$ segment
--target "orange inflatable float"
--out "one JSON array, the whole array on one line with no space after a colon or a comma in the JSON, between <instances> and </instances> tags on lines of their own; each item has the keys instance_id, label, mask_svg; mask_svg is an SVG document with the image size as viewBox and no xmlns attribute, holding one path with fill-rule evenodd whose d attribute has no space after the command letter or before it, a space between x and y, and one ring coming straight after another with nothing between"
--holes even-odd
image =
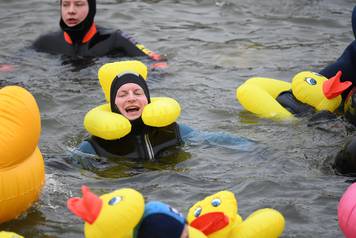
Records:
<instances>
[{"instance_id":1,"label":"orange inflatable float","mask_svg":"<svg viewBox=\"0 0 356 238\"><path fill-rule=\"evenodd\" d=\"M26 90L17 86L8 86L0 89L0 189L0 223L13 219L17 217L31 206L38 198L44 183L45 177L44 162L40 151L37 145L39 141L41 128L40 115L37 104L33 96Z\"/></svg>"}]
</instances>

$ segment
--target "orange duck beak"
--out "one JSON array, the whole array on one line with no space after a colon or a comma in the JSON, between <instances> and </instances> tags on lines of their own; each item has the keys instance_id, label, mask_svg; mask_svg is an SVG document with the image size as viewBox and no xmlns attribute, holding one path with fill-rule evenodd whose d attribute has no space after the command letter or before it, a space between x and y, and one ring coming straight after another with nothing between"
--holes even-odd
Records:
<instances>
[{"instance_id":1,"label":"orange duck beak","mask_svg":"<svg viewBox=\"0 0 356 238\"><path fill-rule=\"evenodd\" d=\"M342 73L341 71L338 71L336 75L333 77L327 80L323 83L323 91L326 98L330 99L334 98L338 96L343 92L350 86L352 85L352 82L348 81L342 82L340 80Z\"/></svg>"},{"instance_id":2,"label":"orange duck beak","mask_svg":"<svg viewBox=\"0 0 356 238\"><path fill-rule=\"evenodd\" d=\"M93 224L98 216L100 212L102 207L102 203L103 203L101 199L93 193L91 192L87 186L82 186L82 190L83 198L80 198L76 197L68 199L67 204L68 209L77 216L83 219L84 221L90 223L88 224Z\"/></svg>"},{"instance_id":3,"label":"orange duck beak","mask_svg":"<svg viewBox=\"0 0 356 238\"><path fill-rule=\"evenodd\" d=\"M191 226L199 230L205 234L206 235L212 234L213 233L225 227L229 224L229 217L225 216L223 212L212 212L203 215L199 217L192 221Z\"/></svg>"}]
</instances>

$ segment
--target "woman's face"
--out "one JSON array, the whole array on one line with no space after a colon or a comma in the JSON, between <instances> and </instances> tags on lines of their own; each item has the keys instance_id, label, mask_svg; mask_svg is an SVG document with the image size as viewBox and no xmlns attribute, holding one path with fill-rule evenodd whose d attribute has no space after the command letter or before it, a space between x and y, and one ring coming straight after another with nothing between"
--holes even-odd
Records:
<instances>
[{"instance_id":1,"label":"woman's face","mask_svg":"<svg viewBox=\"0 0 356 238\"><path fill-rule=\"evenodd\" d=\"M140 117L144 108L144 106L148 104L148 101L143 89L139 85L132 83L128 83L123 85L118 89L115 100L115 103L121 114L127 118L129 120L134 120Z\"/></svg>"},{"instance_id":2,"label":"woman's face","mask_svg":"<svg viewBox=\"0 0 356 238\"><path fill-rule=\"evenodd\" d=\"M89 6L87 0L62 0L61 9L61 15L62 19L67 26L69 27L73 27L79 24L80 23L85 19L88 14L89 10Z\"/></svg>"}]
</instances>

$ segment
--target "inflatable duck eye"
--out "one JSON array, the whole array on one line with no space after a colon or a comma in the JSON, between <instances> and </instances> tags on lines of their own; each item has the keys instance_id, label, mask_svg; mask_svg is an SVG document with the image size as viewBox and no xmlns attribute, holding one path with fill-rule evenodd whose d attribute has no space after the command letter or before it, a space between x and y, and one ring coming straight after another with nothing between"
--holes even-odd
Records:
<instances>
[{"instance_id":1,"label":"inflatable duck eye","mask_svg":"<svg viewBox=\"0 0 356 238\"><path fill-rule=\"evenodd\" d=\"M317 81L315 79L311 78L307 77L309 78L305 78L305 80L308 84L312 85L316 85L317 83Z\"/></svg>"},{"instance_id":2,"label":"inflatable duck eye","mask_svg":"<svg viewBox=\"0 0 356 238\"><path fill-rule=\"evenodd\" d=\"M115 205L123 200L124 199L120 196L115 196L117 197L113 197L113 198L109 200L108 204L113 206L114 205Z\"/></svg>"},{"instance_id":3,"label":"inflatable duck eye","mask_svg":"<svg viewBox=\"0 0 356 238\"><path fill-rule=\"evenodd\" d=\"M195 217L199 217L202 211L202 209L203 208L199 207L195 209L197 210L194 211L194 215Z\"/></svg>"},{"instance_id":4,"label":"inflatable duck eye","mask_svg":"<svg viewBox=\"0 0 356 238\"><path fill-rule=\"evenodd\" d=\"M218 198L214 198L216 199L213 199L211 203L213 205L211 206L217 207L221 204L221 200Z\"/></svg>"}]
</instances>

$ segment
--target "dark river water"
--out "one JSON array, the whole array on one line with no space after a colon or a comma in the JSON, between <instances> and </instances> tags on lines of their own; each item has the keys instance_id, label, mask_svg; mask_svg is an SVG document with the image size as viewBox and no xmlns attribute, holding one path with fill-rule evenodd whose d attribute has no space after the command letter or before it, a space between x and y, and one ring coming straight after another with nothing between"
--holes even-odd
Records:
<instances>
[{"instance_id":1,"label":"dark river water","mask_svg":"<svg viewBox=\"0 0 356 238\"><path fill-rule=\"evenodd\" d=\"M85 183L98 195L123 187L131 187L141 192L147 200L159 200L170 204L186 214L189 207L206 196L221 190L230 190L235 193L239 202L239 213L245 218L256 209L270 207L277 209L283 213L286 219L286 227L282 237L343 237L337 222L337 203L349 183L347 177L337 176L331 167L333 158L353 131L343 119L313 123L303 119L293 123L277 122L258 118L244 110L235 98L235 89L251 76L264 76L290 81L295 74L304 70L318 71L338 57L346 46L354 39L351 27L351 12L355 2L351 0L230 0L224 1L200 0L151 0L139 1L117 0L98 0L96 23L100 25L120 29L131 34L148 48L166 55L170 66L166 70L150 72L149 86L153 96L169 96L178 100L183 108L179 121L201 131L224 132L254 140L253 145L230 147L200 141L186 144L178 155L163 161L138 164L127 161L103 168L87 170L67 163L71 151L87 136L82 124L85 113L92 108L104 102L104 97L97 80L97 70L102 64L119 60L105 57L95 59L74 61L63 57L36 52L29 46L38 35L58 29L59 13L58 1L30 0L0 0L0 63L14 65L14 71L0 74L0 86L16 84L24 86L33 93L40 107L42 123L42 132L39 146L46 162L46 183L39 201L21 217L13 221L0 225L0 230L10 230L28 237L83 237L83 223L66 209L66 201L69 197L80 195L80 186Z\"/></svg>"}]
</instances>

